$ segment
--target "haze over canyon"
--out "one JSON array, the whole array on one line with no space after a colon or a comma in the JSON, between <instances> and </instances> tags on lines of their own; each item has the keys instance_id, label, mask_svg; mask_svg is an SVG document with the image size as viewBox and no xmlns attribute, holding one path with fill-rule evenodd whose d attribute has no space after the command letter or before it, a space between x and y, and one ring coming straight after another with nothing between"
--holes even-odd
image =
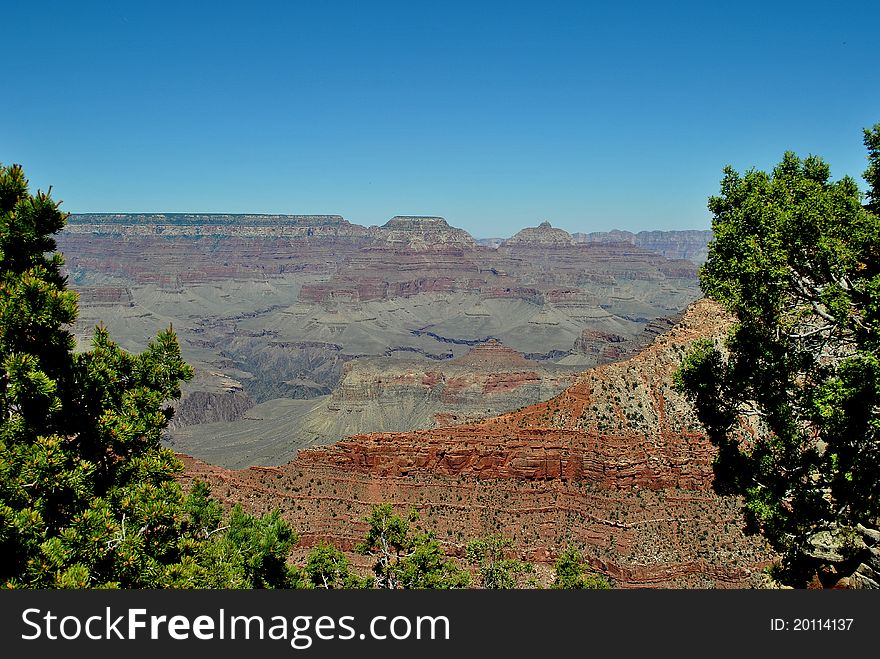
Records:
<instances>
[{"instance_id":1,"label":"haze over canyon","mask_svg":"<svg viewBox=\"0 0 880 659\"><path fill-rule=\"evenodd\" d=\"M337 216L91 214L72 216L59 241L73 287L80 292L81 314L74 331L81 346L86 345L94 324L103 320L122 347L138 351L158 328L172 324L197 375L186 386L165 442L185 458L187 480L206 479L219 499L258 512L278 508L302 534L300 552L326 540L352 553L371 505L387 500L402 510L414 507L452 555L461 554L467 539L496 531L512 539L517 554L545 565L568 543L577 546L590 564L622 586L754 586L773 557L757 539L743 535L739 500L712 491L712 448L686 402L671 388L671 376L691 339L721 335L729 320L714 304L699 300L698 272L711 232L567 233L545 221L505 239L476 239L438 217L394 217L382 226L362 227Z\"/></svg>"},{"instance_id":2,"label":"haze over canyon","mask_svg":"<svg viewBox=\"0 0 880 659\"><path fill-rule=\"evenodd\" d=\"M302 447L329 443L354 433L424 428L473 419L545 400L573 383L583 368L633 355L699 296L695 264L704 258L710 232L662 232L571 235L544 222L501 241L479 241L438 217L395 217L381 227L362 227L337 216L179 215L73 214L59 240L73 286L80 292L81 314L75 330L81 346L86 346L95 323L105 322L122 347L139 351L159 327L174 325L186 359L196 367L196 378L186 386L168 437L174 449L228 467L283 464Z\"/></svg>"}]
</instances>

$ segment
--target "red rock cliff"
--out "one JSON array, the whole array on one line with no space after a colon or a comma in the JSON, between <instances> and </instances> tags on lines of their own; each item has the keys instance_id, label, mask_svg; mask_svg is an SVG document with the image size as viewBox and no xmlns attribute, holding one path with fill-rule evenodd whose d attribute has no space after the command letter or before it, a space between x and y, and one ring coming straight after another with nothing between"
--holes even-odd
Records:
<instances>
[{"instance_id":1,"label":"red rock cliff","mask_svg":"<svg viewBox=\"0 0 880 659\"><path fill-rule=\"evenodd\" d=\"M434 529L451 554L461 554L468 539L497 531L511 537L523 557L547 563L570 542L580 547L591 564L625 586L698 587L741 587L756 583L760 569L773 558L756 538L743 535L738 499L717 496L711 489L713 449L694 420L686 402L672 389L671 377L688 343L699 336L720 336L729 321L716 306L703 300L693 305L679 324L635 358L586 371L575 385L547 402L471 424L411 433L378 433L352 437L326 448L303 450L295 460L282 468L228 471L187 459L187 478L206 478L220 497L260 511L278 507L303 535L303 549L325 538L351 550L364 531L363 519L375 502L391 501L402 510L417 508L426 527Z\"/></svg>"}]
</instances>

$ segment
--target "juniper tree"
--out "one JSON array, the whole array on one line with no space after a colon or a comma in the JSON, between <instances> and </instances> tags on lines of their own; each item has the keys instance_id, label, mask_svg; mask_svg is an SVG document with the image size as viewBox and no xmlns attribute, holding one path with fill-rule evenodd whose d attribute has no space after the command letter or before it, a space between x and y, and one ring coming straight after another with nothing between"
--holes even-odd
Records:
<instances>
[{"instance_id":1,"label":"juniper tree","mask_svg":"<svg viewBox=\"0 0 880 659\"><path fill-rule=\"evenodd\" d=\"M513 543L511 539L505 538L498 533L481 538L475 539L468 544L466 554L468 561L476 568L479 579L480 586L485 589L511 589L534 585L534 581L527 581L525 577L536 572L533 564L507 557L506 552L512 547Z\"/></svg>"},{"instance_id":2,"label":"juniper tree","mask_svg":"<svg viewBox=\"0 0 880 659\"><path fill-rule=\"evenodd\" d=\"M410 525L419 518L413 510L406 519L394 513L390 503L384 503L374 507L366 520L369 526L365 539L357 548L360 554L374 557L374 587L392 589L442 589L465 588L469 583L469 575L459 568L453 560L447 558L433 534L415 529Z\"/></svg>"},{"instance_id":3,"label":"juniper tree","mask_svg":"<svg viewBox=\"0 0 880 659\"><path fill-rule=\"evenodd\" d=\"M611 585L607 578L602 575L592 571L583 559L581 554L574 546L568 546L557 558L554 564L555 576L550 586L553 589L610 589Z\"/></svg>"},{"instance_id":4,"label":"juniper tree","mask_svg":"<svg viewBox=\"0 0 880 659\"><path fill-rule=\"evenodd\" d=\"M63 228L66 218L48 192L31 195L21 166L0 167L0 583L9 587L64 587L267 586L293 583L283 561L296 536L277 514L258 519L235 510L222 533L209 536L201 532L207 519L215 524L219 512L199 502L207 493L198 489L189 502L175 478L184 468L171 451L160 446L161 433L174 412L166 403L181 396L180 383L192 377L192 368L184 362L173 329L161 331L142 354L128 354L112 341L106 328L96 328L90 350L76 354L70 327L77 315L77 295L67 287L53 235ZM217 572L217 559L232 556L237 567Z\"/></svg>"},{"instance_id":5,"label":"juniper tree","mask_svg":"<svg viewBox=\"0 0 880 659\"><path fill-rule=\"evenodd\" d=\"M832 182L828 165L815 155L802 159L789 152L770 174L752 169L742 176L730 167L725 168L719 195L709 198L714 238L700 276L701 289L735 316L736 323L724 341L703 340L693 347L677 375L678 385L689 397L717 450L714 481L719 492L743 495L749 531L761 532L783 557L783 579L801 586L811 570L823 569L821 557L810 556L809 545L821 534L853 534L860 524L876 527L880 510L880 217L880 124L864 131L869 163L865 176L870 186L865 206L855 181L848 177Z\"/></svg>"}]
</instances>

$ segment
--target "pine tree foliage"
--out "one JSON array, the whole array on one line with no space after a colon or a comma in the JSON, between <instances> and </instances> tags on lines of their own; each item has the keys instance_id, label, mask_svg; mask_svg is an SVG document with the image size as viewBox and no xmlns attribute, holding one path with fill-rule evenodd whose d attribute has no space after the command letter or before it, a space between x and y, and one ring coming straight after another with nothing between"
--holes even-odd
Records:
<instances>
[{"instance_id":1,"label":"pine tree foliage","mask_svg":"<svg viewBox=\"0 0 880 659\"><path fill-rule=\"evenodd\" d=\"M593 572L585 562L580 552L574 546L569 546L559 555L554 564L555 575L554 580L551 584L551 589L578 589L599 590L610 589L611 585L607 578L600 574Z\"/></svg>"},{"instance_id":2,"label":"pine tree foliage","mask_svg":"<svg viewBox=\"0 0 880 659\"><path fill-rule=\"evenodd\" d=\"M304 587L319 589L360 589L373 587L373 580L361 577L354 573L347 558L340 550L326 542L321 542L308 555L303 571Z\"/></svg>"},{"instance_id":3,"label":"pine tree foliage","mask_svg":"<svg viewBox=\"0 0 880 659\"><path fill-rule=\"evenodd\" d=\"M406 519L394 513L391 503L384 503L374 507L366 521L370 526L364 540L357 548L359 553L374 557L373 571L375 587L389 589L442 589L465 588L469 585L469 575L452 560L448 559L432 533L415 529L411 526L419 518L413 510Z\"/></svg>"},{"instance_id":4,"label":"pine tree foliage","mask_svg":"<svg viewBox=\"0 0 880 659\"><path fill-rule=\"evenodd\" d=\"M174 412L166 403L181 396L180 383L193 377L171 328L159 333L142 354L128 354L112 341L105 327L96 328L90 350L76 354L70 327L77 315L77 294L68 290L53 235L63 228L66 218L48 192L31 195L21 166L0 167L0 583L10 587L70 588L75 587L254 587L291 585L293 579L284 561L296 536L276 512L259 520L234 509L222 532L214 534L222 517L217 504L209 501L205 487L197 487L188 499L175 478L183 468L172 452L160 446L161 433ZM232 567L217 571L218 564Z\"/></svg>"},{"instance_id":5,"label":"pine tree foliage","mask_svg":"<svg viewBox=\"0 0 880 659\"><path fill-rule=\"evenodd\" d=\"M693 347L677 375L678 386L688 395L718 452L715 468L717 490L742 495L750 530L762 533L781 555L789 583L802 584L811 562L809 546L817 534L854 531L859 525L876 528L880 517L880 216L880 123L864 133L869 165L864 175L870 187L865 205L856 182L847 177L832 182L828 165L815 155L802 159L789 152L770 174L753 170L742 175L726 167L719 195L710 198L714 238L700 276L703 292L735 315L736 324L724 342L702 341Z\"/></svg>"},{"instance_id":6,"label":"pine tree foliage","mask_svg":"<svg viewBox=\"0 0 880 659\"><path fill-rule=\"evenodd\" d=\"M513 545L513 541L498 534L493 534L482 538L477 538L469 543L466 550L466 557L476 570L481 588L488 589L510 589L521 588L535 585L534 580L529 580L527 575L532 575L536 571L533 564L506 556Z\"/></svg>"}]
</instances>

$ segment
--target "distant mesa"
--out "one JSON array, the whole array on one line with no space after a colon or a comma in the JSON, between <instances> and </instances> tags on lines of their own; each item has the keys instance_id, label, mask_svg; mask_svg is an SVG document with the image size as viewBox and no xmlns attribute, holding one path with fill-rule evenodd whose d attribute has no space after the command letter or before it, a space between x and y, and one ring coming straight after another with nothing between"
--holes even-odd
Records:
<instances>
[{"instance_id":1,"label":"distant mesa","mask_svg":"<svg viewBox=\"0 0 880 659\"><path fill-rule=\"evenodd\" d=\"M549 221L545 221L536 227L530 227L523 229L507 240L502 243L502 247L507 247L527 245L535 245L555 247L562 247L574 245L576 242L572 235L562 229L552 227Z\"/></svg>"},{"instance_id":2,"label":"distant mesa","mask_svg":"<svg viewBox=\"0 0 880 659\"><path fill-rule=\"evenodd\" d=\"M433 216L395 216L384 225L378 229L378 235L392 245L396 244L417 250L432 246L449 246L465 248L475 248L478 244L466 230L450 226L444 218Z\"/></svg>"},{"instance_id":3,"label":"distant mesa","mask_svg":"<svg viewBox=\"0 0 880 659\"><path fill-rule=\"evenodd\" d=\"M519 366L524 367L533 364L519 352L503 345L500 341L492 338L475 346L467 353L453 360L452 363L464 366L492 366L496 367L509 366Z\"/></svg>"},{"instance_id":4,"label":"distant mesa","mask_svg":"<svg viewBox=\"0 0 880 659\"><path fill-rule=\"evenodd\" d=\"M669 259L685 259L701 265L706 261L708 253L708 245L713 238L712 230L641 231L637 233L618 230L612 230L607 232L575 233L571 235L577 243L619 243L628 244L660 254Z\"/></svg>"},{"instance_id":5,"label":"distant mesa","mask_svg":"<svg viewBox=\"0 0 880 659\"><path fill-rule=\"evenodd\" d=\"M477 243L467 231L449 225L444 218L433 216L395 216L382 226L365 227L350 222L340 215L284 215L185 213L85 213L71 215L65 231L69 234L176 237L181 236L208 236L248 238L333 239L353 239L360 242L377 242L376 247L387 243L396 248L404 247L419 251L434 247L476 248Z\"/></svg>"},{"instance_id":6,"label":"distant mesa","mask_svg":"<svg viewBox=\"0 0 880 659\"><path fill-rule=\"evenodd\" d=\"M284 239L312 247L320 241L334 251L331 258L340 250L369 247L413 250L417 252L506 247L511 249L536 248L562 249L585 243L632 245L661 255L669 259L685 259L701 265L707 258L707 247L712 238L712 231L642 231L638 233L616 230L607 232L577 233L571 234L544 221L537 226L525 228L509 239L493 238L476 240L465 230L451 225L441 216L396 215L383 225L366 227L349 221L337 214L179 213L108 213L71 213L64 231L64 236L107 236L114 240L121 238L142 238L173 239L181 237L228 239Z\"/></svg>"},{"instance_id":7,"label":"distant mesa","mask_svg":"<svg viewBox=\"0 0 880 659\"><path fill-rule=\"evenodd\" d=\"M447 230L452 229L444 217L434 216L393 216L382 228L387 229L410 230L416 231Z\"/></svg>"},{"instance_id":8,"label":"distant mesa","mask_svg":"<svg viewBox=\"0 0 880 659\"><path fill-rule=\"evenodd\" d=\"M358 241L369 240L366 228L349 222L340 215L234 214L187 213L84 213L70 215L64 233L69 236L74 235L103 236L133 238L158 238L173 239L181 237L252 238L284 238L308 240L315 237L336 239L340 238Z\"/></svg>"}]
</instances>

